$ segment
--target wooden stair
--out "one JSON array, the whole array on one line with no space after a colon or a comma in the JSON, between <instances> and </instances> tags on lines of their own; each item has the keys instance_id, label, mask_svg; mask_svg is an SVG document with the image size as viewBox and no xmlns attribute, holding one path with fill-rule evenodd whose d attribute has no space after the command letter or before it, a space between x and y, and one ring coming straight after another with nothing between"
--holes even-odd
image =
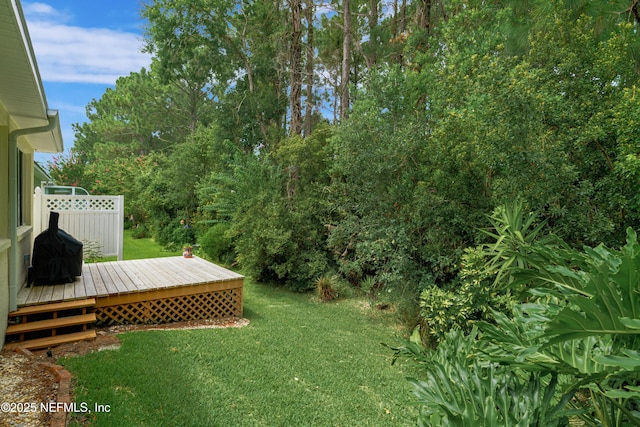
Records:
<instances>
[{"instance_id":1,"label":"wooden stair","mask_svg":"<svg viewBox=\"0 0 640 427\"><path fill-rule=\"evenodd\" d=\"M52 347L66 343L95 338L97 333L89 326L97 320L93 308L96 303L95 298L85 299L22 307L13 312L9 313L9 325L6 332L6 349L12 349L19 346L28 349L38 349Z\"/></svg>"}]
</instances>

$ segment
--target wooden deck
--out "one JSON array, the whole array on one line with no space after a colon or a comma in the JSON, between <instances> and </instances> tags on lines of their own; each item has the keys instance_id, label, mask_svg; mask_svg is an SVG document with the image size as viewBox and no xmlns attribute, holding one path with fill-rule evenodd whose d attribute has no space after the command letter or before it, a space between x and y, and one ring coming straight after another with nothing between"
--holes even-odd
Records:
<instances>
[{"instance_id":1,"label":"wooden deck","mask_svg":"<svg viewBox=\"0 0 640 427\"><path fill-rule=\"evenodd\" d=\"M168 257L147 259L84 264L81 276L71 283L48 286L23 287L18 294L18 307L38 305L89 298L96 298L95 312L99 323L141 323L164 322L219 317L240 317L242 313L243 276L199 258Z\"/></svg>"}]
</instances>

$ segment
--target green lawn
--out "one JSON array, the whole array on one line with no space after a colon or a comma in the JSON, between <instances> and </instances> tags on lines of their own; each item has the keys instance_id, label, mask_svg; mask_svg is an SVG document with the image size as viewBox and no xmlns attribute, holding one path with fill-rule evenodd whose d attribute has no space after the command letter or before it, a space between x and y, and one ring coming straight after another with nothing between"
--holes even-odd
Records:
<instances>
[{"instance_id":1,"label":"green lawn","mask_svg":"<svg viewBox=\"0 0 640 427\"><path fill-rule=\"evenodd\" d=\"M169 251L163 248L150 238L142 238L136 239L132 238L132 230L124 230L123 255L123 260L153 258L181 255L182 251Z\"/></svg>"},{"instance_id":2,"label":"green lawn","mask_svg":"<svg viewBox=\"0 0 640 427\"><path fill-rule=\"evenodd\" d=\"M120 336L122 344L120 349L60 360L74 377L76 402L109 405L110 413L89 414L91 425L110 426L399 426L416 424L417 409L406 404L412 398L410 386L404 377L409 374L404 366L391 366L391 353L380 342L394 344L398 333L391 314L370 309L364 300L354 299L325 304L316 302L314 297L254 283L245 279L244 313L250 324L244 328L130 332Z\"/></svg>"},{"instance_id":3,"label":"green lawn","mask_svg":"<svg viewBox=\"0 0 640 427\"><path fill-rule=\"evenodd\" d=\"M124 230L123 243L123 259L126 260L165 257L182 255L182 251L169 251L163 248L159 245L151 238L132 238L132 230ZM96 259L86 260L84 262L95 262L116 261L118 257L114 256Z\"/></svg>"}]
</instances>

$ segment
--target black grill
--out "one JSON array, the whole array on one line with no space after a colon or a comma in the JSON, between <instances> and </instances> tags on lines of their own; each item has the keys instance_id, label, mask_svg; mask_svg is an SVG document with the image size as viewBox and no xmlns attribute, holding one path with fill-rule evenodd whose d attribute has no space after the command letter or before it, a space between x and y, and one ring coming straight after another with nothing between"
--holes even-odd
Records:
<instances>
[{"instance_id":1,"label":"black grill","mask_svg":"<svg viewBox=\"0 0 640 427\"><path fill-rule=\"evenodd\" d=\"M32 265L29 269L28 284L34 283L38 285L50 285L73 282L76 277L81 275L83 259L83 244L64 231L58 228L59 213L51 211L49 221L49 228L37 236L34 241Z\"/></svg>"}]
</instances>

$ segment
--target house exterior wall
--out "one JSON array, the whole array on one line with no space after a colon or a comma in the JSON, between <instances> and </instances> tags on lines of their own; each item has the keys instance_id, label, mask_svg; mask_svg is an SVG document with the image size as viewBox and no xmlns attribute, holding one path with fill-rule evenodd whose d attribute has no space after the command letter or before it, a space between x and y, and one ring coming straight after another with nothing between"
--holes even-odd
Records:
<instances>
[{"instance_id":1,"label":"house exterior wall","mask_svg":"<svg viewBox=\"0 0 640 427\"><path fill-rule=\"evenodd\" d=\"M32 227L20 227L18 231L19 263L19 268L17 274L19 287L26 282L27 278L28 268L30 264L30 259L32 251L31 249L32 235Z\"/></svg>"},{"instance_id":2,"label":"house exterior wall","mask_svg":"<svg viewBox=\"0 0 640 427\"><path fill-rule=\"evenodd\" d=\"M9 147L8 135L10 130L9 125L9 121L8 114L0 103L0 208L0 223L0 239L10 239L9 222L9 210L5 208L9 203L9 174L8 170L9 166L9 157L8 153Z\"/></svg>"},{"instance_id":3,"label":"house exterior wall","mask_svg":"<svg viewBox=\"0 0 640 427\"><path fill-rule=\"evenodd\" d=\"M12 129L10 116L0 103L0 348L4 344L9 308L9 275L11 244L9 188L10 184L9 169L9 158L12 153L9 152L9 134ZM20 199L22 203L23 220L17 231L17 241L19 261L16 273L19 285L26 282L31 250L33 226L33 196L31 191L33 187L34 161L33 148L25 141L19 141L18 148L22 153L22 163L21 168L22 176L17 178L22 181L22 193Z\"/></svg>"},{"instance_id":4,"label":"house exterior wall","mask_svg":"<svg viewBox=\"0 0 640 427\"><path fill-rule=\"evenodd\" d=\"M34 178L35 169L34 166L34 152L33 147L26 143L18 143L18 148L22 153L22 167L23 175L21 178L23 184L22 187L22 193L20 198L22 201L22 208L25 214L21 226L32 226L33 222L33 218L32 214L33 210L33 200Z\"/></svg>"},{"instance_id":5,"label":"house exterior wall","mask_svg":"<svg viewBox=\"0 0 640 427\"><path fill-rule=\"evenodd\" d=\"M34 153L33 149L30 145L18 143L18 147L22 154L22 167L23 175L21 178L23 184L21 197L23 214L23 220L18 229L17 237L19 250L18 252L19 258L18 283L22 284L26 282L32 249L33 235L33 194L32 190L34 187Z\"/></svg>"},{"instance_id":6,"label":"house exterior wall","mask_svg":"<svg viewBox=\"0 0 640 427\"><path fill-rule=\"evenodd\" d=\"M0 347L4 345L5 335L7 327L9 302L9 290L8 271L9 245L5 245L0 241L0 270L1 272L0 277Z\"/></svg>"},{"instance_id":7,"label":"house exterior wall","mask_svg":"<svg viewBox=\"0 0 640 427\"><path fill-rule=\"evenodd\" d=\"M9 209L1 208L0 211L0 347L4 344L5 334L7 326L9 303L9 251L11 246L9 228ZM8 116L0 104L0 207L4 207L9 206L8 144L8 137L9 131L8 120Z\"/></svg>"},{"instance_id":8,"label":"house exterior wall","mask_svg":"<svg viewBox=\"0 0 640 427\"><path fill-rule=\"evenodd\" d=\"M19 0L0 0L0 13L2 24L0 28L0 43L3 55L0 70L0 127L0 344L4 344L4 336L6 332L8 311L15 308L18 289L25 280L29 261L26 256L31 252L33 197L34 151L53 153L63 151L63 145L58 112L48 107L21 5ZM20 162L16 166L14 159Z\"/></svg>"}]
</instances>

